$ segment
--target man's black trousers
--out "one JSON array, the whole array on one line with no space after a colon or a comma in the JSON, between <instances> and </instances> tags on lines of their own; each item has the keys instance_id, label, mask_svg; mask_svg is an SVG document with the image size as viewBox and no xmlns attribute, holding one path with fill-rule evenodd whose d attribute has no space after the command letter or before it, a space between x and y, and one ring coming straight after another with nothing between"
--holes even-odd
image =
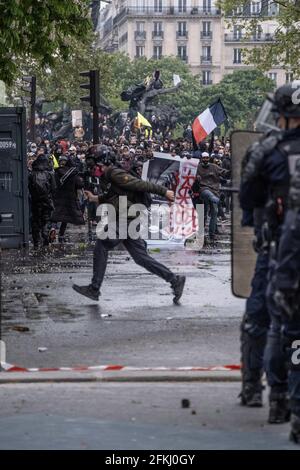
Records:
<instances>
[{"instance_id":1,"label":"man's black trousers","mask_svg":"<svg viewBox=\"0 0 300 470\"><path fill-rule=\"evenodd\" d=\"M153 258L148 254L146 242L142 239L133 240L128 238L127 240L111 239L102 240L97 239L94 250L93 265L93 270L92 287L97 291L99 291L101 287L107 266L108 252L122 242L125 247L135 262L137 264L143 267L148 271L162 278L167 282L172 282L176 276L166 267Z\"/></svg>"}]
</instances>

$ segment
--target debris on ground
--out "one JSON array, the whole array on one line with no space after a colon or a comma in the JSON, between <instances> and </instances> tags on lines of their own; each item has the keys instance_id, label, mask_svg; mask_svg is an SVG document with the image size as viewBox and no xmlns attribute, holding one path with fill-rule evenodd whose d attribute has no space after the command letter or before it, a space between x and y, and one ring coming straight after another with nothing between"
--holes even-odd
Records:
<instances>
[{"instance_id":1,"label":"debris on ground","mask_svg":"<svg viewBox=\"0 0 300 470\"><path fill-rule=\"evenodd\" d=\"M12 330L20 332L26 332L30 331L29 327L27 327L19 325L15 325L11 327Z\"/></svg>"},{"instance_id":2,"label":"debris on ground","mask_svg":"<svg viewBox=\"0 0 300 470\"><path fill-rule=\"evenodd\" d=\"M182 398L181 403L182 408L189 408L190 406L190 400L188 399L183 399Z\"/></svg>"}]
</instances>

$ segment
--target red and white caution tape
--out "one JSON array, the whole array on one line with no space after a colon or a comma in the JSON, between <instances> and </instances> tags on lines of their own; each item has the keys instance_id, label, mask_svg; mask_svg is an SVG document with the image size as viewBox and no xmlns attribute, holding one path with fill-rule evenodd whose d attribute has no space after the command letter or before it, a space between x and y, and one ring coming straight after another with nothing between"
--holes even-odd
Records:
<instances>
[{"instance_id":1,"label":"red and white caution tape","mask_svg":"<svg viewBox=\"0 0 300 470\"><path fill-rule=\"evenodd\" d=\"M60 371L63 372L78 371L76 372L93 371L95 372L100 371L105 371L144 372L150 371L151 372L196 372L219 371L223 372L230 371L235 371L240 370L240 365L230 365L207 367L136 367L117 365L109 365L87 366L64 367L54 368L27 368L14 365L5 362L1 362L0 364L3 371L8 372L56 372Z\"/></svg>"}]
</instances>

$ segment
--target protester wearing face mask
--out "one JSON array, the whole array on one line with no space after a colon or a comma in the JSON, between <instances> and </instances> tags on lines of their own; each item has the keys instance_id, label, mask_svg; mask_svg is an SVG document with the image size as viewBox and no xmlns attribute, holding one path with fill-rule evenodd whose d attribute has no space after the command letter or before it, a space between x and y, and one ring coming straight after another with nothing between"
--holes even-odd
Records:
<instances>
[{"instance_id":1,"label":"protester wearing face mask","mask_svg":"<svg viewBox=\"0 0 300 470\"><path fill-rule=\"evenodd\" d=\"M36 154L37 150L37 144L35 143L31 143L30 146L30 152Z\"/></svg>"}]
</instances>

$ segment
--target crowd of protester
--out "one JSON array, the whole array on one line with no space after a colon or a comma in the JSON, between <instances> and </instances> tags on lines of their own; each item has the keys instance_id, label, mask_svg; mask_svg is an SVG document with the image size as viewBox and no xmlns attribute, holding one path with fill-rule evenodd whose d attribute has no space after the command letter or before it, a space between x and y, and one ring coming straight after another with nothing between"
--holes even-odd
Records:
<instances>
[{"instance_id":1,"label":"crowd of protester","mask_svg":"<svg viewBox=\"0 0 300 470\"><path fill-rule=\"evenodd\" d=\"M92 143L80 139L71 141L64 139L54 141L38 138L36 142L28 144L27 162L28 166L32 237L34 248L38 249L41 245L45 246L57 239L61 243L66 242L65 233L68 224L82 225L87 221L89 237L92 238L92 225L96 223L96 208L94 203L89 203L84 196L84 188L97 194L100 186L101 171L91 151ZM207 224L209 219L209 237L212 241L218 232L217 219L224 220L230 211L230 197L226 192L220 191L220 186L226 186L230 180L231 158L229 141L212 136L197 147L193 144L191 126L186 127L182 138L173 139L169 132L164 135L157 125L150 130L146 128L132 129L127 122L117 137L115 128L111 127L104 118L100 125L100 143L109 147L113 151L119 166L141 178L143 163L153 158L155 152L166 153L170 156L190 159L195 158L199 160L197 176L190 192L193 204L205 203L205 220Z\"/></svg>"}]
</instances>

